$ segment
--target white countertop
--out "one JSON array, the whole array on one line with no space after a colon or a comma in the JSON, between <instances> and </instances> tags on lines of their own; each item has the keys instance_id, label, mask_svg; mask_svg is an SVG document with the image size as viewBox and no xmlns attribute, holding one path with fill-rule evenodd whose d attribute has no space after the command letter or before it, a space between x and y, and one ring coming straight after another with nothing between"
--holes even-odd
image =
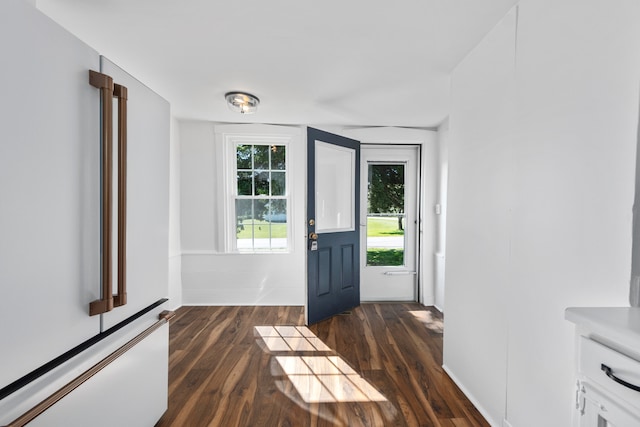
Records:
<instances>
[{"instance_id":1,"label":"white countertop","mask_svg":"<svg viewBox=\"0 0 640 427\"><path fill-rule=\"evenodd\" d=\"M565 310L565 319L577 325L579 333L628 354L633 357L640 358L640 307L570 307Z\"/></svg>"}]
</instances>

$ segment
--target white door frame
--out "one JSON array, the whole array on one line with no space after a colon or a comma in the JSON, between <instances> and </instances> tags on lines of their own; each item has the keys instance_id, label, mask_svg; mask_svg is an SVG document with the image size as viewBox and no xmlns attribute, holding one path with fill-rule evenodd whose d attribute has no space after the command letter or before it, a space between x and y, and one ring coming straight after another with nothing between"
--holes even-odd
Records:
<instances>
[{"instance_id":1,"label":"white door frame","mask_svg":"<svg viewBox=\"0 0 640 427\"><path fill-rule=\"evenodd\" d=\"M360 244L361 248L360 265L361 287L361 301L417 301L419 296L418 287L420 274L419 265L419 209L420 179L419 175L420 157L420 145L379 144L363 144L361 150L361 177ZM404 188L405 192L405 207L404 260L403 265L395 266L367 266L368 234L368 207L367 209L369 170L370 165L403 165L405 174Z\"/></svg>"},{"instance_id":2,"label":"white door frame","mask_svg":"<svg viewBox=\"0 0 640 427\"><path fill-rule=\"evenodd\" d=\"M370 127L368 128L353 128L342 130L341 134L361 141L362 144L394 144L421 145L420 174L420 190L418 246L418 269L421 273L418 278L418 301L427 307L435 304L435 266L436 218L435 207L437 203L438 161L438 135L436 131L425 129L386 127Z\"/></svg>"}]
</instances>

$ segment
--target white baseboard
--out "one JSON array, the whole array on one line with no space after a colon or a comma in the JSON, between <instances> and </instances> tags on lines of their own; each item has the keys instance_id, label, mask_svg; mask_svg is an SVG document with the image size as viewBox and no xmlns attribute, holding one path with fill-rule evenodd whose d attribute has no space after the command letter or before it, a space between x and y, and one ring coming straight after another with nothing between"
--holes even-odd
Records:
<instances>
[{"instance_id":1,"label":"white baseboard","mask_svg":"<svg viewBox=\"0 0 640 427\"><path fill-rule=\"evenodd\" d=\"M463 393L476 408L490 425L493 427L501 427L505 424L496 422L490 415L482 406L479 402L468 390L450 370L446 365L442 365L443 369L460 389Z\"/></svg>"},{"instance_id":2,"label":"white baseboard","mask_svg":"<svg viewBox=\"0 0 640 427\"><path fill-rule=\"evenodd\" d=\"M223 285L219 284L215 287L209 288L189 288L183 286L182 295L182 305L189 306L304 306L304 295L301 295L300 289L280 288L265 290L252 287L240 287L229 284Z\"/></svg>"},{"instance_id":3,"label":"white baseboard","mask_svg":"<svg viewBox=\"0 0 640 427\"><path fill-rule=\"evenodd\" d=\"M432 296L425 296L423 299L422 304L425 306L433 306L435 303L435 298Z\"/></svg>"}]
</instances>

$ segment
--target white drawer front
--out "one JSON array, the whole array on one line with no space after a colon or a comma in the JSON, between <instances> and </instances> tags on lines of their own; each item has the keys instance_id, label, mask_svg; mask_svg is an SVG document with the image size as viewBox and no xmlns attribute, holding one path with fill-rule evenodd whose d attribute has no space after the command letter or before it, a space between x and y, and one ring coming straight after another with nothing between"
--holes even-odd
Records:
<instances>
[{"instance_id":1,"label":"white drawer front","mask_svg":"<svg viewBox=\"0 0 640 427\"><path fill-rule=\"evenodd\" d=\"M29 427L88 427L144 427L153 426L167 409L168 357L168 335L169 325L165 324L112 363L29 423Z\"/></svg>"},{"instance_id":2,"label":"white drawer front","mask_svg":"<svg viewBox=\"0 0 640 427\"><path fill-rule=\"evenodd\" d=\"M636 386L640 386L640 362L624 355L592 340L584 337L580 337L580 364L579 369L581 374L587 377L608 391L640 410L640 392L631 389L609 378L601 366L605 365L611 369L611 373L620 379Z\"/></svg>"},{"instance_id":3,"label":"white drawer front","mask_svg":"<svg viewBox=\"0 0 640 427\"><path fill-rule=\"evenodd\" d=\"M614 396L606 396L600 393L598 386L593 386L586 382L582 382L582 391L579 397L578 408L580 412L576 426L583 427L623 427L640 426L640 411L635 410L631 407L624 408L617 404Z\"/></svg>"}]
</instances>

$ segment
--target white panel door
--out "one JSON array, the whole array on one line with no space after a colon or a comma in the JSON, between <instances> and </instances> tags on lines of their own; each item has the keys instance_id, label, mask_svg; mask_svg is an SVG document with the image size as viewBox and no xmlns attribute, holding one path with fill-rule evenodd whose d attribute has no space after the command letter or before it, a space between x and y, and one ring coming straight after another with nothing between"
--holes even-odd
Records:
<instances>
[{"instance_id":1,"label":"white panel door","mask_svg":"<svg viewBox=\"0 0 640 427\"><path fill-rule=\"evenodd\" d=\"M99 332L99 316L88 316L89 303L100 296L100 174L99 92L89 85L89 69L99 69L99 57L96 52L57 25L24 0L1 0L0 5L0 51L3 57L0 74L3 85L0 106L0 205L0 337L2 344L0 355L0 389Z\"/></svg>"},{"instance_id":2,"label":"white panel door","mask_svg":"<svg viewBox=\"0 0 640 427\"><path fill-rule=\"evenodd\" d=\"M169 135L170 113L168 102L155 93L107 59L101 57L101 72L112 77L115 83L127 87L128 91L127 110L128 135L127 166L127 229L126 260L127 304L104 314L103 328L107 329L158 300L168 296L168 228L169 196ZM113 288L115 293L117 281L114 274ZM114 112L114 128L117 124L117 116ZM117 263L117 257L114 252L114 268ZM117 200L114 190L114 201ZM116 168L114 161L114 177ZM118 111L115 104L114 111Z\"/></svg>"}]
</instances>

